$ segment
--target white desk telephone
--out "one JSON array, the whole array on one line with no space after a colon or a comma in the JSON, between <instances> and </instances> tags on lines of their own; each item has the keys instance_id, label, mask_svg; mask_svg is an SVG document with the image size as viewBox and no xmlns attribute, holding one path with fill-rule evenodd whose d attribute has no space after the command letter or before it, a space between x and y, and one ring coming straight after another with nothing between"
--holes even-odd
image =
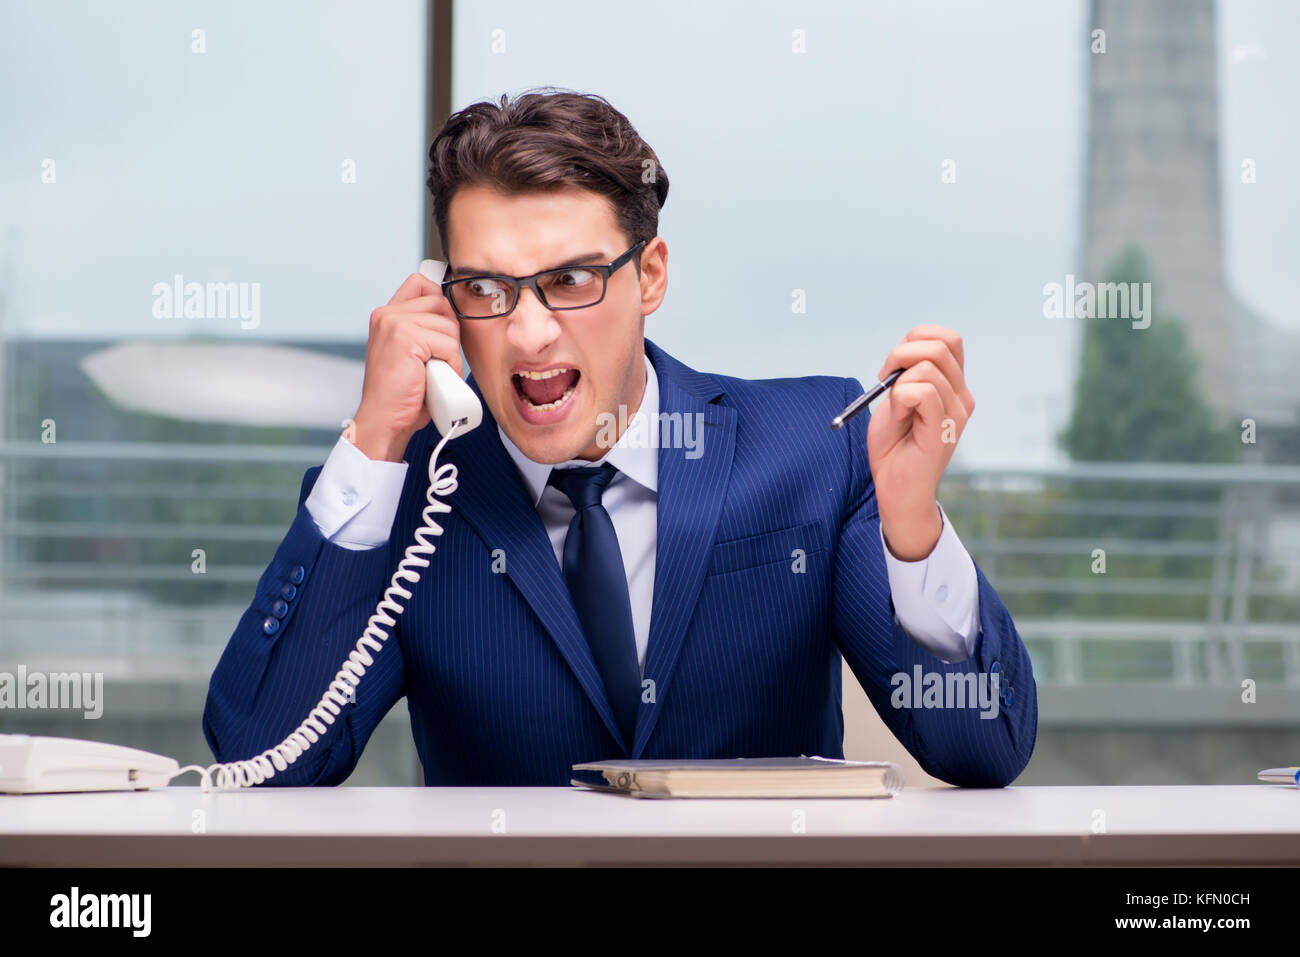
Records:
<instances>
[{"instance_id":1,"label":"white desk telephone","mask_svg":"<svg viewBox=\"0 0 1300 957\"><path fill-rule=\"evenodd\" d=\"M0 794L117 790L139 790L165 785L173 778L190 770L200 773L203 790L210 789L214 772L217 788L240 788L262 783L289 766L321 736L351 698L354 689L390 635L388 631L405 608L397 599L409 600L412 593L399 582L417 583L435 547L431 540L443 533L435 518L452 510L442 499L457 490L456 465L437 466L438 457L448 440L476 428L482 422L482 408L476 395L445 361L429 360L426 366L426 407L442 438L429 457L427 503L422 513L423 522L361 636L319 702L300 725L282 743L251 759L204 767L192 765L181 768L175 760L144 751L97 742L17 734L0 734ZM447 263L424 259L418 272L434 282L442 282Z\"/></svg>"}]
</instances>

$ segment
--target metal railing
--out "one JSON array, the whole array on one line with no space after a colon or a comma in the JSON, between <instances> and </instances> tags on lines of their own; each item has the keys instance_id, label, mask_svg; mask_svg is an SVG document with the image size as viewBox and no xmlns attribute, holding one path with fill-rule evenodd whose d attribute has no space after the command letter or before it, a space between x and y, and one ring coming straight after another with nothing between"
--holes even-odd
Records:
<instances>
[{"instance_id":1,"label":"metal railing","mask_svg":"<svg viewBox=\"0 0 1300 957\"><path fill-rule=\"evenodd\" d=\"M952 470L944 478L940 499L966 545L1009 608L1032 654L1040 680L1063 686L1149 680L1183 688L1220 686L1249 678L1300 689L1300 468L1290 466L1090 463L1057 468Z\"/></svg>"},{"instance_id":2,"label":"metal railing","mask_svg":"<svg viewBox=\"0 0 1300 957\"><path fill-rule=\"evenodd\" d=\"M939 496L964 543L1007 605L1030 649L1039 681L1065 687L1147 680L1177 688L1208 687L1245 676L1300 689L1300 467L1084 464L1060 468L949 470ZM0 444L0 657L90 656L129 671L182 674L198 659L210 662L232 632L258 578L293 519L303 470L324 460L329 448L69 442Z\"/></svg>"},{"instance_id":3,"label":"metal railing","mask_svg":"<svg viewBox=\"0 0 1300 957\"><path fill-rule=\"evenodd\" d=\"M13 442L0 445L0 659L28 663L68 661L79 670L104 671L125 678L192 680L207 673L246 608L258 578L292 523L304 469L323 462L329 447L221 446L171 443Z\"/></svg>"}]
</instances>

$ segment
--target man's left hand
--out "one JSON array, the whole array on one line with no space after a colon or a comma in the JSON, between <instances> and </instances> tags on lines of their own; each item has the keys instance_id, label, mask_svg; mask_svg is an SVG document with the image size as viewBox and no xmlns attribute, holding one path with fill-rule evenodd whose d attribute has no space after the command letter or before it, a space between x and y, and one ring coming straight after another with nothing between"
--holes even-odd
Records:
<instances>
[{"instance_id":1,"label":"man's left hand","mask_svg":"<svg viewBox=\"0 0 1300 957\"><path fill-rule=\"evenodd\" d=\"M943 529L937 502L937 487L976 403L964 379L964 353L961 337L954 331L935 325L923 325L913 328L890 353L877 375L880 380L899 367L905 369L872 413L868 427L867 445L882 529L888 549L902 561L918 561L930 555Z\"/></svg>"}]
</instances>

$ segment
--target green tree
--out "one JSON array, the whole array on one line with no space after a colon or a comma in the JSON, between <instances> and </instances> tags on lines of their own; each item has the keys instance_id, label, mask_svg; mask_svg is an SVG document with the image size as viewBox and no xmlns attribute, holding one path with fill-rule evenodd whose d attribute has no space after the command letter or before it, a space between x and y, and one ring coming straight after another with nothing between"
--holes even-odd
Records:
<instances>
[{"instance_id":1,"label":"green tree","mask_svg":"<svg viewBox=\"0 0 1300 957\"><path fill-rule=\"evenodd\" d=\"M949 495L944 506L963 507L984 518L984 534L1001 543L1024 542L1024 550L1004 550L995 557L998 580L1042 583L1015 593L1012 603L1015 615L1080 620L1206 620L1214 547L1220 533L1218 517L1222 489L1214 483L1070 480L1047 483L1042 489L995 498L972 489L967 502ZM1216 419L1197 389L1197 361L1182 322L1160 309L1160 288L1153 282L1151 323L1137 330L1128 319L1086 318L1071 415L1057 439L1060 448L1076 462L1225 463L1238 460L1241 444L1236 429ZM1084 671L1098 678L1156 678L1171 671L1166 643L1135 641L1092 642L1084 653ZM1142 254L1130 246L1107 270L1105 282L1152 282ZM1105 572L1099 575L1095 555L1105 552ZM1048 541L1065 545L1064 550L1039 547ZM1032 650L1049 659L1050 645Z\"/></svg>"},{"instance_id":2,"label":"green tree","mask_svg":"<svg viewBox=\"0 0 1300 957\"><path fill-rule=\"evenodd\" d=\"M1196 387L1198 360L1190 348L1183 323L1159 310L1159 287L1152 286L1150 325L1140 330L1127 321L1111 318L1087 319L1071 418L1058 438L1059 446L1075 461L1169 462L1235 462L1240 443L1234 429L1216 421ZM1143 284L1151 279L1141 251L1131 245L1107 270L1106 282Z\"/></svg>"}]
</instances>

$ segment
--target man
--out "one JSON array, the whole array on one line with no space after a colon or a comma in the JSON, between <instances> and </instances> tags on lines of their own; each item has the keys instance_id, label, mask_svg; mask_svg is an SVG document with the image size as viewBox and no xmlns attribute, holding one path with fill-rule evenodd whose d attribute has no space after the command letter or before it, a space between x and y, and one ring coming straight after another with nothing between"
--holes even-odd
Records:
<instances>
[{"instance_id":1,"label":"man","mask_svg":"<svg viewBox=\"0 0 1300 957\"><path fill-rule=\"evenodd\" d=\"M371 317L363 391L352 429L304 480L297 514L213 674L203 728L219 762L251 759L284 741L312 709L354 647L422 518L430 453L440 438L425 409L425 361L440 358L461 372L462 346L485 412L482 426L446 444L438 461L457 465L458 481L437 547L388 639L335 720L269 783L338 784L350 774L376 724L404 695L427 785L566 785L573 763L611 758L842 757L841 654L889 728L929 774L959 786L1002 786L1017 778L1032 754L1037 724L1036 690L1029 657L1006 608L959 542L935 498L939 481L973 408L959 335L934 325L912 329L878 371L906 370L875 409L833 432L827 422L862 391L859 381L825 376L753 381L696 372L644 338L644 318L658 308L667 290L667 247L656 233L668 175L625 117L600 97L569 93L534 93L473 105L449 118L430 149L435 218L450 267L442 288L416 272ZM926 698L902 687L922 677ZM980 686L994 688L996 699L974 700Z\"/></svg>"}]
</instances>

